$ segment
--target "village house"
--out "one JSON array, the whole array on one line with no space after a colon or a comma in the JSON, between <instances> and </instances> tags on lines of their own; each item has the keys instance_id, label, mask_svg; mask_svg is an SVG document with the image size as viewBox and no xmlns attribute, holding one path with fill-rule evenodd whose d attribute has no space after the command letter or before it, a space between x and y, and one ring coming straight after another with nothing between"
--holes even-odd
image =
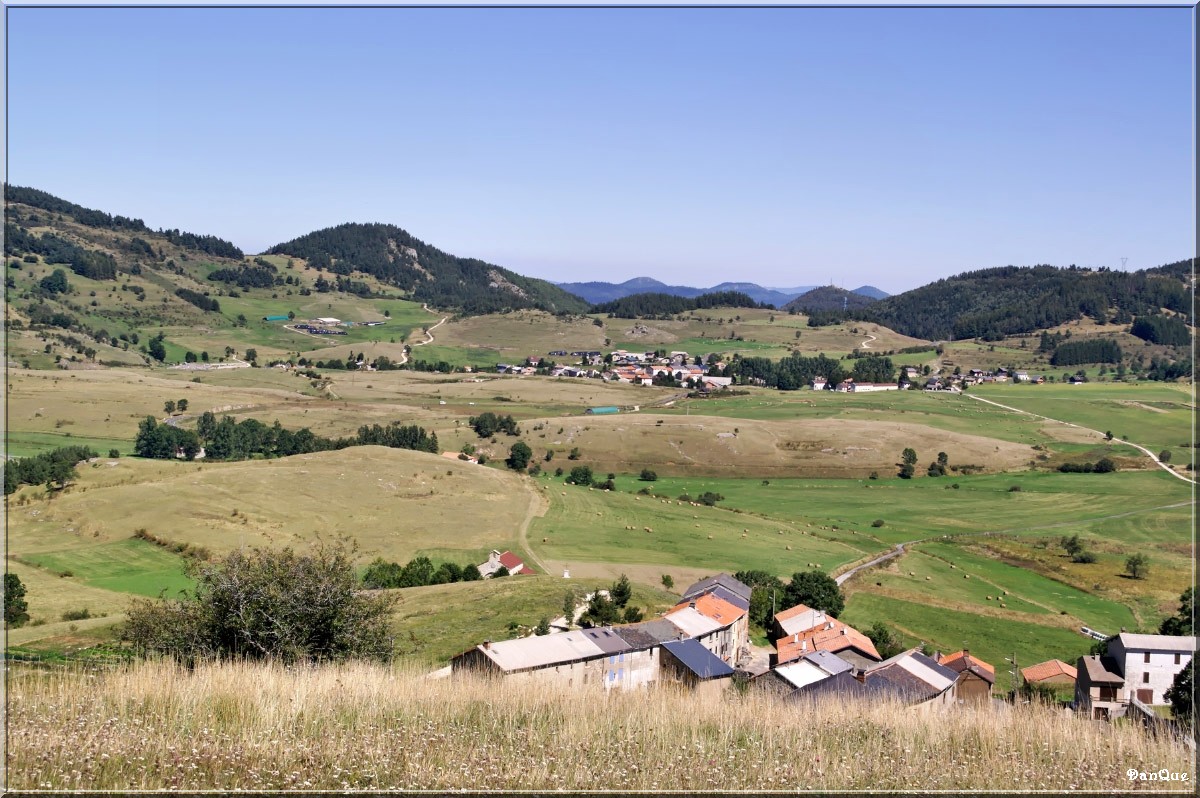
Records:
<instances>
[{"instance_id":1,"label":"village house","mask_svg":"<svg viewBox=\"0 0 1200 798\"><path fill-rule=\"evenodd\" d=\"M956 702L954 690L959 674L924 655L917 649L912 649L873 665L861 675L866 684L874 684L908 704L925 708L940 708L952 705Z\"/></svg>"},{"instance_id":2,"label":"village house","mask_svg":"<svg viewBox=\"0 0 1200 798\"><path fill-rule=\"evenodd\" d=\"M771 656L772 666L784 665L812 652L825 651L836 654L860 670L871 666L881 659L872 641L856 629L819 610L813 609L801 604L775 615L772 622L772 633L775 649Z\"/></svg>"},{"instance_id":3,"label":"village house","mask_svg":"<svg viewBox=\"0 0 1200 798\"><path fill-rule=\"evenodd\" d=\"M663 643L661 657L662 681L678 684L697 693L712 695L726 689L735 671L728 663L711 652L695 638Z\"/></svg>"},{"instance_id":4,"label":"village house","mask_svg":"<svg viewBox=\"0 0 1200 798\"><path fill-rule=\"evenodd\" d=\"M1122 633L1108 640L1106 654L1081 657L1077 666L1075 689L1075 709L1093 719L1109 719L1122 716L1132 700L1150 706L1168 704L1165 694L1171 687L1177 674L1190 662L1196 648L1196 637Z\"/></svg>"},{"instance_id":5,"label":"village house","mask_svg":"<svg viewBox=\"0 0 1200 798\"><path fill-rule=\"evenodd\" d=\"M790 693L797 690L801 690L844 672L854 672L854 666L829 651L815 651L804 655L795 661L769 670L755 678L754 682L757 687L774 692Z\"/></svg>"},{"instance_id":6,"label":"village house","mask_svg":"<svg viewBox=\"0 0 1200 798\"><path fill-rule=\"evenodd\" d=\"M956 673L956 679L954 689L954 699L959 703L986 703L991 698L992 688L995 682L995 671L993 666L969 654L969 650L965 649L952 654L937 656L938 664Z\"/></svg>"},{"instance_id":7,"label":"village house","mask_svg":"<svg viewBox=\"0 0 1200 798\"><path fill-rule=\"evenodd\" d=\"M826 390L828 383L826 378L822 376L817 376L813 378L811 386L813 390Z\"/></svg>"},{"instance_id":8,"label":"village house","mask_svg":"<svg viewBox=\"0 0 1200 798\"><path fill-rule=\"evenodd\" d=\"M496 550L491 550L488 561L478 566L481 575L485 578L489 578L499 570L501 566L505 567L511 576L531 571L526 569L521 559L509 551L500 552Z\"/></svg>"},{"instance_id":9,"label":"village house","mask_svg":"<svg viewBox=\"0 0 1200 798\"><path fill-rule=\"evenodd\" d=\"M1073 688L1076 682L1077 668L1057 659L1052 659L1047 661L1035 664L1021 669L1020 673L1025 684L1033 686L1044 686L1056 689Z\"/></svg>"},{"instance_id":10,"label":"village house","mask_svg":"<svg viewBox=\"0 0 1200 798\"><path fill-rule=\"evenodd\" d=\"M608 689L627 689L646 685L664 678L703 690L716 689L705 686L733 674L732 664L749 653L748 627L749 587L725 573L699 581L686 591L680 604L658 619L633 624L568 631L496 642L485 642L451 659L452 672L470 670L521 678L537 678L567 686L601 685ZM681 641L693 643L669 656L662 653L666 644ZM489 563L503 564L503 554L494 551ZM724 667L718 669L707 657L720 661ZM697 649L707 653L700 657Z\"/></svg>"}]
</instances>

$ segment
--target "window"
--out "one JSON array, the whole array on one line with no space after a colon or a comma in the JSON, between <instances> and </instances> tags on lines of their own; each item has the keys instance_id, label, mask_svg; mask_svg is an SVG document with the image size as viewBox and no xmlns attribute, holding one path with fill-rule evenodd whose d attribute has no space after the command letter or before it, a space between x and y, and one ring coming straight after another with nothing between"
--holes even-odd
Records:
<instances>
[{"instance_id":1,"label":"window","mask_svg":"<svg viewBox=\"0 0 1200 798\"><path fill-rule=\"evenodd\" d=\"M1145 672L1144 674L1143 672L1143 683L1149 683L1150 679L1150 675L1149 672Z\"/></svg>"},{"instance_id":2,"label":"window","mask_svg":"<svg viewBox=\"0 0 1200 798\"><path fill-rule=\"evenodd\" d=\"M1177 665L1181 664L1181 654L1179 653L1175 653L1174 658L1174 664Z\"/></svg>"},{"instance_id":3,"label":"window","mask_svg":"<svg viewBox=\"0 0 1200 798\"><path fill-rule=\"evenodd\" d=\"M1145 652L1144 655L1144 663L1150 663L1150 652Z\"/></svg>"}]
</instances>

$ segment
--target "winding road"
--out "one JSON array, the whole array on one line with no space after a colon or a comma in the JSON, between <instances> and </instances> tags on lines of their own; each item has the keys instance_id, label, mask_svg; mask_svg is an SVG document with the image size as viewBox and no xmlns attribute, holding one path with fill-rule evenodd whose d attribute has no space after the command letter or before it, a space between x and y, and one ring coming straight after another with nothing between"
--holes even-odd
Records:
<instances>
[{"instance_id":1,"label":"winding road","mask_svg":"<svg viewBox=\"0 0 1200 798\"><path fill-rule=\"evenodd\" d=\"M443 325L449 319L448 315L442 317L440 321L425 330L426 340L412 344L411 347L428 345L434 341L433 330ZM402 365L408 362L409 356L406 348L398 362ZM427 305L423 304L423 309L431 313L435 313L435 311L429 309Z\"/></svg>"},{"instance_id":2,"label":"winding road","mask_svg":"<svg viewBox=\"0 0 1200 798\"><path fill-rule=\"evenodd\" d=\"M975 400L1017 413L1060 424L1104 437L1104 433L1072 423L1023 410L964 392L962 395ZM1142 451L1158 466L1174 477L1195 486L1195 481L1180 474L1161 461L1151 450L1144 446L1127 440L1122 440L1121 442Z\"/></svg>"},{"instance_id":3,"label":"winding road","mask_svg":"<svg viewBox=\"0 0 1200 798\"><path fill-rule=\"evenodd\" d=\"M867 339L861 343L859 348L865 349L869 349L871 341L877 340L877 336L871 335L873 334L868 334Z\"/></svg>"}]
</instances>

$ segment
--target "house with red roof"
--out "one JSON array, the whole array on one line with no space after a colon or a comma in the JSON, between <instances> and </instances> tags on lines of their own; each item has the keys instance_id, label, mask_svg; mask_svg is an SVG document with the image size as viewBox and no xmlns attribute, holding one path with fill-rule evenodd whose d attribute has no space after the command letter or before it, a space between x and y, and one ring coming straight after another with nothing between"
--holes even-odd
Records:
<instances>
[{"instance_id":1,"label":"house with red roof","mask_svg":"<svg viewBox=\"0 0 1200 798\"><path fill-rule=\"evenodd\" d=\"M497 550L492 550L487 562L478 566L481 575L485 578L490 578L499 570L501 566L505 567L510 575L516 575L524 573L532 573L531 569L526 568L522 560L510 551L501 552Z\"/></svg>"},{"instance_id":2,"label":"house with red roof","mask_svg":"<svg viewBox=\"0 0 1200 798\"><path fill-rule=\"evenodd\" d=\"M773 666L782 665L798 659L811 652L824 651L836 654L860 670L870 667L882 659L872 641L864 634L820 610L813 609L802 604L776 614L772 623L775 651L771 656Z\"/></svg>"},{"instance_id":3,"label":"house with red roof","mask_svg":"<svg viewBox=\"0 0 1200 798\"><path fill-rule=\"evenodd\" d=\"M948 655L938 655L937 660L938 664L950 669L958 674L954 687L954 698L959 703L986 703L991 697L991 693L995 680L995 671L993 666L969 654L969 650L964 649Z\"/></svg>"}]
</instances>

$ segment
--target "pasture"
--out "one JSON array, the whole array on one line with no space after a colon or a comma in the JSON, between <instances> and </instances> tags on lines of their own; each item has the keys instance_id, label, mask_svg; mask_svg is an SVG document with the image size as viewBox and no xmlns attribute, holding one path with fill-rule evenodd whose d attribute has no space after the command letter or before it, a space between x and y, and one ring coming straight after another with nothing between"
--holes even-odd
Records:
<instances>
[{"instance_id":1,"label":"pasture","mask_svg":"<svg viewBox=\"0 0 1200 798\"><path fill-rule=\"evenodd\" d=\"M1030 620L1045 617L1027 614L1011 619L1000 616L946 607L932 607L926 603L908 600L856 590L849 595L842 619L859 628L868 628L876 621L883 621L900 632L908 644L928 643L934 649L949 653L964 648L995 667L997 674L996 688L1001 691L1011 688L1006 659L1016 654L1020 667L1053 658L1071 662L1088 652L1093 641L1064 623L1035 623Z\"/></svg>"},{"instance_id":2,"label":"pasture","mask_svg":"<svg viewBox=\"0 0 1200 798\"><path fill-rule=\"evenodd\" d=\"M1103 432L1111 430L1117 439L1127 438L1158 452L1165 449L1172 452L1172 463L1180 465L1194 461L1193 423L1196 406L1194 386L1174 383L1110 383L1021 385L983 385L971 389L978 396L1023 410Z\"/></svg>"},{"instance_id":3,"label":"pasture","mask_svg":"<svg viewBox=\"0 0 1200 798\"><path fill-rule=\"evenodd\" d=\"M681 587L680 573L687 575L757 569L787 576L816 562L831 572L877 548L873 541L852 536L824 535L789 522L656 497L590 489L544 478L549 506L544 516L535 520L530 529L531 547L547 564L553 574L568 566L574 576L586 564L612 564L611 570L626 570L634 578L631 566L644 566L637 571L643 582L653 583L660 573L671 573Z\"/></svg>"}]
</instances>

